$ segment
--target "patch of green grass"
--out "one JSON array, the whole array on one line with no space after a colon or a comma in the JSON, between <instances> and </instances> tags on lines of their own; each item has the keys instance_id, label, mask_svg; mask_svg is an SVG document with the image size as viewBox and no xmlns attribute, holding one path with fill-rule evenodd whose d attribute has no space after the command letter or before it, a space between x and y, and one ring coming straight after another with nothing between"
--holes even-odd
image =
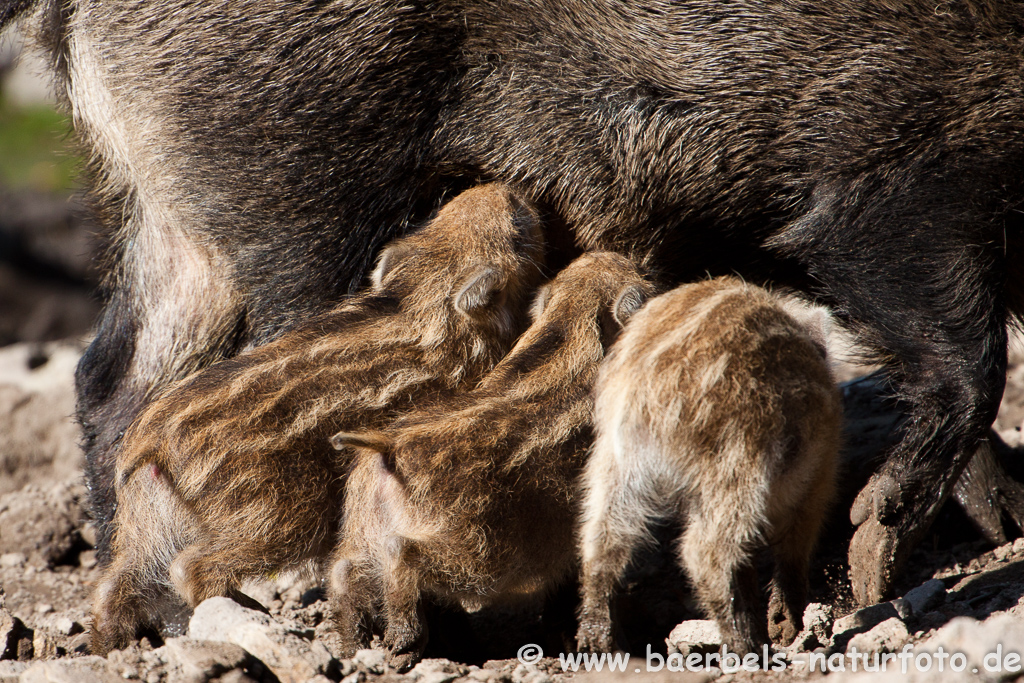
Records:
<instances>
[{"instance_id":1,"label":"patch of green grass","mask_svg":"<svg viewBox=\"0 0 1024 683\"><path fill-rule=\"evenodd\" d=\"M71 153L70 136L70 122L62 115L53 109L45 106L17 107L0 98L0 184L16 189L30 189L47 192L69 192L73 187L79 162Z\"/></svg>"}]
</instances>

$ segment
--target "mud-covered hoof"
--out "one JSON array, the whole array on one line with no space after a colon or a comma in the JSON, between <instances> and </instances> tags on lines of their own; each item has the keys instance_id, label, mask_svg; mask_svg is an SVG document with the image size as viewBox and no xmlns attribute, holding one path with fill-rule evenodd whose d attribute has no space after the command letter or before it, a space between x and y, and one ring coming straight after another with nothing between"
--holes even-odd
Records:
<instances>
[{"instance_id":1,"label":"mud-covered hoof","mask_svg":"<svg viewBox=\"0 0 1024 683\"><path fill-rule=\"evenodd\" d=\"M884 524L891 523L903 510L902 496L903 492L900 484L893 475L884 472L875 475L858 495L851 508L850 519L855 526L859 526L872 517Z\"/></svg>"},{"instance_id":2,"label":"mud-covered hoof","mask_svg":"<svg viewBox=\"0 0 1024 683\"><path fill-rule=\"evenodd\" d=\"M898 550L899 540L895 529L880 523L875 518L869 518L858 527L851 541L849 550L850 578L852 592L859 605L866 606L880 602L886 597L892 586L893 571Z\"/></svg>"},{"instance_id":3,"label":"mud-covered hoof","mask_svg":"<svg viewBox=\"0 0 1024 683\"><path fill-rule=\"evenodd\" d=\"M988 440L980 446L956 483L953 493L954 498L972 522L989 542L997 546L1008 542L1003 523L1008 519L1019 529L1024 530L1024 485L1014 479L1004 466L1001 457L1020 457L1017 453L1003 442L995 433L991 432Z\"/></svg>"}]
</instances>

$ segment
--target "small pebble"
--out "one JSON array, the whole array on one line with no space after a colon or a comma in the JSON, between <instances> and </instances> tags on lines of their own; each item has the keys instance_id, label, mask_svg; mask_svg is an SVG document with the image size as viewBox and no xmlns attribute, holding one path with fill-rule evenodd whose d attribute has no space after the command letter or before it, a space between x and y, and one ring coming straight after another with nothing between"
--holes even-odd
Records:
<instances>
[{"instance_id":1,"label":"small pebble","mask_svg":"<svg viewBox=\"0 0 1024 683\"><path fill-rule=\"evenodd\" d=\"M96 566L97 562L95 551L90 550L88 551L84 551L79 554L79 565L85 569L90 569Z\"/></svg>"},{"instance_id":2,"label":"small pebble","mask_svg":"<svg viewBox=\"0 0 1024 683\"><path fill-rule=\"evenodd\" d=\"M993 549L993 557L998 561L1006 561L1013 553L1013 548L1012 544L1006 544Z\"/></svg>"},{"instance_id":3,"label":"small pebble","mask_svg":"<svg viewBox=\"0 0 1024 683\"><path fill-rule=\"evenodd\" d=\"M383 650L365 649L357 651L352 660L357 665L361 666L368 671L372 673L382 673L384 672L387 653Z\"/></svg>"},{"instance_id":4,"label":"small pebble","mask_svg":"<svg viewBox=\"0 0 1024 683\"><path fill-rule=\"evenodd\" d=\"M0 556L0 566L5 568L18 567L24 565L27 559L23 553L17 552L10 553L5 553Z\"/></svg>"},{"instance_id":5,"label":"small pebble","mask_svg":"<svg viewBox=\"0 0 1024 683\"><path fill-rule=\"evenodd\" d=\"M79 531L81 539L91 547L95 547L97 543L97 536L95 527L90 523L86 523Z\"/></svg>"}]
</instances>

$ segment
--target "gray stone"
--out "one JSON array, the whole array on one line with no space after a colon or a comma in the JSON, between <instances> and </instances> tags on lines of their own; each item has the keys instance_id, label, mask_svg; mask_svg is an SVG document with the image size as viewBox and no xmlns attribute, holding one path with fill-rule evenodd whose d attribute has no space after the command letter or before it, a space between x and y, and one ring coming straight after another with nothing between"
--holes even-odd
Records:
<instances>
[{"instance_id":1,"label":"gray stone","mask_svg":"<svg viewBox=\"0 0 1024 683\"><path fill-rule=\"evenodd\" d=\"M37 628L34 632L33 643L33 659L53 659L65 653L65 649L62 646L67 640L55 634Z\"/></svg>"},{"instance_id":2,"label":"gray stone","mask_svg":"<svg viewBox=\"0 0 1024 683\"><path fill-rule=\"evenodd\" d=\"M169 638L164 647L168 662L172 667L168 675L168 683L202 683L221 676L235 668L246 669L252 667L255 663L253 656L238 645L228 642L201 640L185 637Z\"/></svg>"},{"instance_id":3,"label":"gray stone","mask_svg":"<svg viewBox=\"0 0 1024 683\"><path fill-rule=\"evenodd\" d=\"M914 615L921 615L941 605L946 600L946 591L944 583L938 579L932 579L909 591L904 595L903 600L910 604Z\"/></svg>"},{"instance_id":4,"label":"gray stone","mask_svg":"<svg viewBox=\"0 0 1024 683\"><path fill-rule=\"evenodd\" d=\"M809 603L806 608L802 618L803 628L814 633L824 638L828 638L834 621L832 606L819 603Z\"/></svg>"},{"instance_id":5,"label":"gray stone","mask_svg":"<svg viewBox=\"0 0 1024 683\"><path fill-rule=\"evenodd\" d=\"M69 652L83 654L89 652L90 634L83 632L74 636L69 640L67 648Z\"/></svg>"},{"instance_id":6,"label":"gray stone","mask_svg":"<svg viewBox=\"0 0 1024 683\"><path fill-rule=\"evenodd\" d=\"M0 661L0 683L18 683L22 673L30 666L28 662L12 661Z\"/></svg>"},{"instance_id":7,"label":"gray stone","mask_svg":"<svg viewBox=\"0 0 1024 683\"><path fill-rule=\"evenodd\" d=\"M0 608L0 660L25 660L31 658L33 632L24 625L20 619L10 614L6 609Z\"/></svg>"},{"instance_id":8,"label":"gray stone","mask_svg":"<svg viewBox=\"0 0 1024 683\"><path fill-rule=\"evenodd\" d=\"M269 606L278 598L278 594L274 584L266 580L256 581L246 581L241 588L242 593L264 606Z\"/></svg>"},{"instance_id":9,"label":"gray stone","mask_svg":"<svg viewBox=\"0 0 1024 683\"><path fill-rule=\"evenodd\" d=\"M833 626L833 633L831 641L831 650L835 652L844 652L851 639L859 634L865 633L879 624L891 618L900 619L899 614L895 606L890 601L869 606L836 620Z\"/></svg>"},{"instance_id":10,"label":"gray stone","mask_svg":"<svg viewBox=\"0 0 1024 683\"><path fill-rule=\"evenodd\" d=\"M80 536L83 542L87 544L90 548L95 548L97 543L97 534L95 526L91 523L85 523L80 529Z\"/></svg>"},{"instance_id":11,"label":"gray stone","mask_svg":"<svg viewBox=\"0 0 1024 683\"><path fill-rule=\"evenodd\" d=\"M909 619L912 616L913 612L912 606L903 598L897 598L889 602L895 609L899 618L903 620Z\"/></svg>"},{"instance_id":12,"label":"gray stone","mask_svg":"<svg viewBox=\"0 0 1024 683\"><path fill-rule=\"evenodd\" d=\"M919 644L915 651L923 651L936 652L940 645L945 652L963 652L968 660L968 668L977 667L984 672L984 657L1000 649L1004 659L1009 652L1024 654L1024 622L1008 614L994 615L983 622L967 617L958 617L953 619L939 630L930 638Z\"/></svg>"},{"instance_id":13,"label":"gray stone","mask_svg":"<svg viewBox=\"0 0 1024 683\"><path fill-rule=\"evenodd\" d=\"M423 659L406 674L417 679L418 683L448 683L466 673L466 669L447 659Z\"/></svg>"},{"instance_id":14,"label":"gray stone","mask_svg":"<svg viewBox=\"0 0 1024 683\"><path fill-rule=\"evenodd\" d=\"M1007 543L995 548L993 551L993 557L998 561L1005 561L1013 555L1013 543Z\"/></svg>"},{"instance_id":15,"label":"gray stone","mask_svg":"<svg viewBox=\"0 0 1024 683\"><path fill-rule=\"evenodd\" d=\"M41 624L48 630L60 635L67 636L75 635L84 631L83 625L66 614L59 613L47 617L41 620Z\"/></svg>"},{"instance_id":16,"label":"gray stone","mask_svg":"<svg viewBox=\"0 0 1024 683\"><path fill-rule=\"evenodd\" d=\"M48 480L67 481L79 478L83 459L79 443L80 432L75 420L74 370L81 352L77 345L24 343L0 347L0 470L6 473L0 480L0 494L19 491L30 482ZM6 539L0 546L0 553L20 551L18 547L9 549ZM40 367L35 364L40 353L47 359ZM10 530L9 524L4 524L5 538Z\"/></svg>"},{"instance_id":17,"label":"gray stone","mask_svg":"<svg viewBox=\"0 0 1024 683\"><path fill-rule=\"evenodd\" d=\"M275 620L263 613L243 607L228 598L217 597L206 600L196 608L189 625L189 637L200 640L209 640L233 643L241 647L264 663L282 683L299 683L319 674L326 674L330 671L333 659L323 644L306 640L298 634L307 634L310 630L298 624L290 624Z\"/></svg>"},{"instance_id":18,"label":"gray stone","mask_svg":"<svg viewBox=\"0 0 1024 683\"><path fill-rule=\"evenodd\" d=\"M352 659L353 663L371 673L383 673L386 667L387 652L383 650L371 649L363 649L357 651Z\"/></svg>"},{"instance_id":19,"label":"gray stone","mask_svg":"<svg viewBox=\"0 0 1024 683\"><path fill-rule=\"evenodd\" d=\"M835 621L833 627L833 637L850 632L864 632L886 620L894 617L899 618L899 614L893 604L887 602L869 606L856 611Z\"/></svg>"},{"instance_id":20,"label":"gray stone","mask_svg":"<svg viewBox=\"0 0 1024 683\"><path fill-rule=\"evenodd\" d=\"M500 672L490 669L484 669L472 667L467 674L467 678L484 683L489 683L500 680L503 676Z\"/></svg>"},{"instance_id":21,"label":"gray stone","mask_svg":"<svg viewBox=\"0 0 1024 683\"><path fill-rule=\"evenodd\" d=\"M88 656L80 658L52 660L33 664L23 672L20 679L21 683L124 683L122 679L105 659L95 656Z\"/></svg>"},{"instance_id":22,"label":"gray stone","mask_svg":"<svg viewBox=\"0 0 1024 683\"><path fill-rule=\"evenodd\" d=\"M856 652L869 654L889 652L895 652L910 640L910 635L903 621L894 617L882 622L866 632L855 635L848 643L846 649L846 653L852 653L856 647Z\"/></svg>"},{"instance_id":23,"label":"gray stone","mask_svg":"<svg viewBox=\"0 0 1024 683\"><path fill-rule=\"evenodd\" d=\"M0 555L0 567L9 568L23 566L27 560L25 554L18 552L11 552Z\"/></svg>"},{"instance_id":24,"label":"gray stone","mask_svg":"<svg viewBox=\"0 0 1024 683\"><path fill-rule=\"evenodd\" d=\"M417 678L418 683L449 683L460 677L457 674L439 671L431 672L418 677Z\"/></svg>"},{"instance_id":25,"label":"gray stone","mask_svg":"<svg viewBox=\"0 0 1024 683\"><path fill-rule=\"evenodd\" d=\"M96 566L98 562L95 550L89 550L87 551L82 551L79 555L79 565L85 569L91 569Z\"/></svg>"},{"instance_id":26,"label":"gray stone","mask_svg":"<svg viewBox=\"0 0 1024 683\"><path fill-rule=\"evenodd\" d=\"M692 653L702 654L709 652L718 651L722 643L722 637L716 622L709 620L688 620L680 623L672 631L666 641L669 654L678 653L685 657Z\"/></svg>"},{"instance_id":27,"label":"gray stone","mask_svg":"<svg viewBox=\"0 0 1024 683\"><path fill-rule=\"evenodd\" d=\"M828 680L845 683L933 683L937 682L962 683L969 681L981 681L987 683L1017 678L1020 672L992 670L985 667L986 657L994 669L996 654L1001 656L1001 663L1015 668L1020 662L1007 661L1007 654L1020 654L1024 648L1024 625L1019 618L1004 614L991 617L983 623L967 617L957 617L941 628L930 638L917 644L909 654L907 673L903 673L898 661L891 662L885 672L863 672L828 675ZM959 663L964 669L959 673L951 670L950 665L952 653L962 653L965 661ZM927 671L917 670L915 662L923 653L929 653L931 665ZM945 669L940 672L936 663L941 656Z\"/></svg>"},{"instance_id":28,"label":"gray stone","mask_svg":"<svg viewBox=\"0 0 1024 683\"><path fill-rule=\"evenodd\" d=\"M791 652L801 652L810 650L829 643L833 620L833 613L831 605L816 603L808 603L802 618L803 628L788 649Z\"/></svg>"},{"instance_id":29,"label":"gray stone","mask_svg":"<svg viewBox=\"0 0 1024 683\"><path fill-rule=\"evenodd\" d=\"M552 679L548 674L540 670L534 665L527 665L521 664L515 668L512 674L512 679L513 683L551 683Z\"/></svg>"},{"instance_id":30,"label":"gray stone","mask_svg":"<svg viewBox=\"0 0 1024 683\"><path fill-rule=\"evenodd\" d=\"M216 683L258 683L257 679L254 679L239 669L235 669L228 672L218 678ZM327 681L330 680L322 676L318 676L311 679L311 682Z\"/></svg>"}]
</instances>

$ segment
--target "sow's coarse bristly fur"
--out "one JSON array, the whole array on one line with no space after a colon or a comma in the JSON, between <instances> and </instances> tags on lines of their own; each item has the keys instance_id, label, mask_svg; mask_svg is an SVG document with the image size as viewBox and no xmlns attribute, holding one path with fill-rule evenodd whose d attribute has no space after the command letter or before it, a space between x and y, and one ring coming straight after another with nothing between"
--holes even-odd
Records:
<instances>
[{"instance_id":1,"label":"sow's coarse bristly fur","mask_svg":"<svg viewBox=\"0 0 1024 683\"><path fill-rule=\"evenodd\" d=\"M470 189L453 200L422 230L386 248L379 260L371 291L257 349L209 368L151 404L125 437L118 461L118 499L111 561L99 581L95 598L92 650L99 652L122 646L154 615L171 588L192 607L208 597L236 593L240 581L324 559L334 546L340 520L346 465L328 441L337 429L378 428L417 400L474 385L508 350L527 323L529 298L541 279L542 242L536 213L499 184Z\"/></svg>"},{"instance_id":2,"label":"sow's coarse bristly fur","mask_svg":"<svg viewBox=\"0 0 1024 683\"><path fill-rule=\"evenodd\" d=\"M585 469L581 539L583 595L577 645L584 651L605 652L612 650L610 602L636 547L651 540L649 525L656 519L672 518L684 528L676 550L702 608L719 624L725 644L736 653L754 652L768 637L787 645L802 627L809 558L833 491L841 422L841 399L827 365L823 345L785 311L773 294L729 276L677 288L651 301L630 321L601 367L595 391L595 446ZM755 552L770 545L775 565L767 632L754 563Z\"/></svg>"},{"instance_id":3,"label":"sow's coarse bristly fur","mask_svg":"<svg viewBox=\"0 0 1024 683\"><path fill-rule=\"evenodd\" d=\"M331 600L338 627L350 650L367 644L372 621L378 612L385 623L384 641L392 665L403 670L418 660L426 641L420 595L452 600L470 608L511 600L537 598L575 567L576 486L590 438L593 383L606 346L623 321L652 291L628 259L613 253L590 253L572 262L537 296L533 324L510 352L474 391L401 418L384 432L335 435L337 447L356 446L356 463L348 480L342 538L331 577Z\"/></svg>"},{"instance_id":4,"label":"sow's coarse bristly fur","mask_svg":"<svg viewBox=\"0 0 1024 683\"><path fill-rule=\"evenodd\" d=\"M854 595L868 605L890 590L894 573L929 525L995 416L1005 380L1007 317L1024 311L1022 270L1024 183L1024 4L1016 0L692 0L561 0L357 0L341 3L289 0L198 2L174 0L0 0L0 24L34 9L29 23L49 48L58 88L88 154L92 191L101 217L113 231L105 312L76 376L78 403L101 560L105 560L113 496L113 463L119 437L144 405L173 382L248 345L264 343L306 316L329 309L361 279L378 247L424 217L446 197L485 178L508 181L561 219L581 246L652 256L662 275L676 283L735 272L754 282L774 281L817 296L879 356L909 417L885 464L856 502L850 560Z\"/></svg>"}]
</instances>

